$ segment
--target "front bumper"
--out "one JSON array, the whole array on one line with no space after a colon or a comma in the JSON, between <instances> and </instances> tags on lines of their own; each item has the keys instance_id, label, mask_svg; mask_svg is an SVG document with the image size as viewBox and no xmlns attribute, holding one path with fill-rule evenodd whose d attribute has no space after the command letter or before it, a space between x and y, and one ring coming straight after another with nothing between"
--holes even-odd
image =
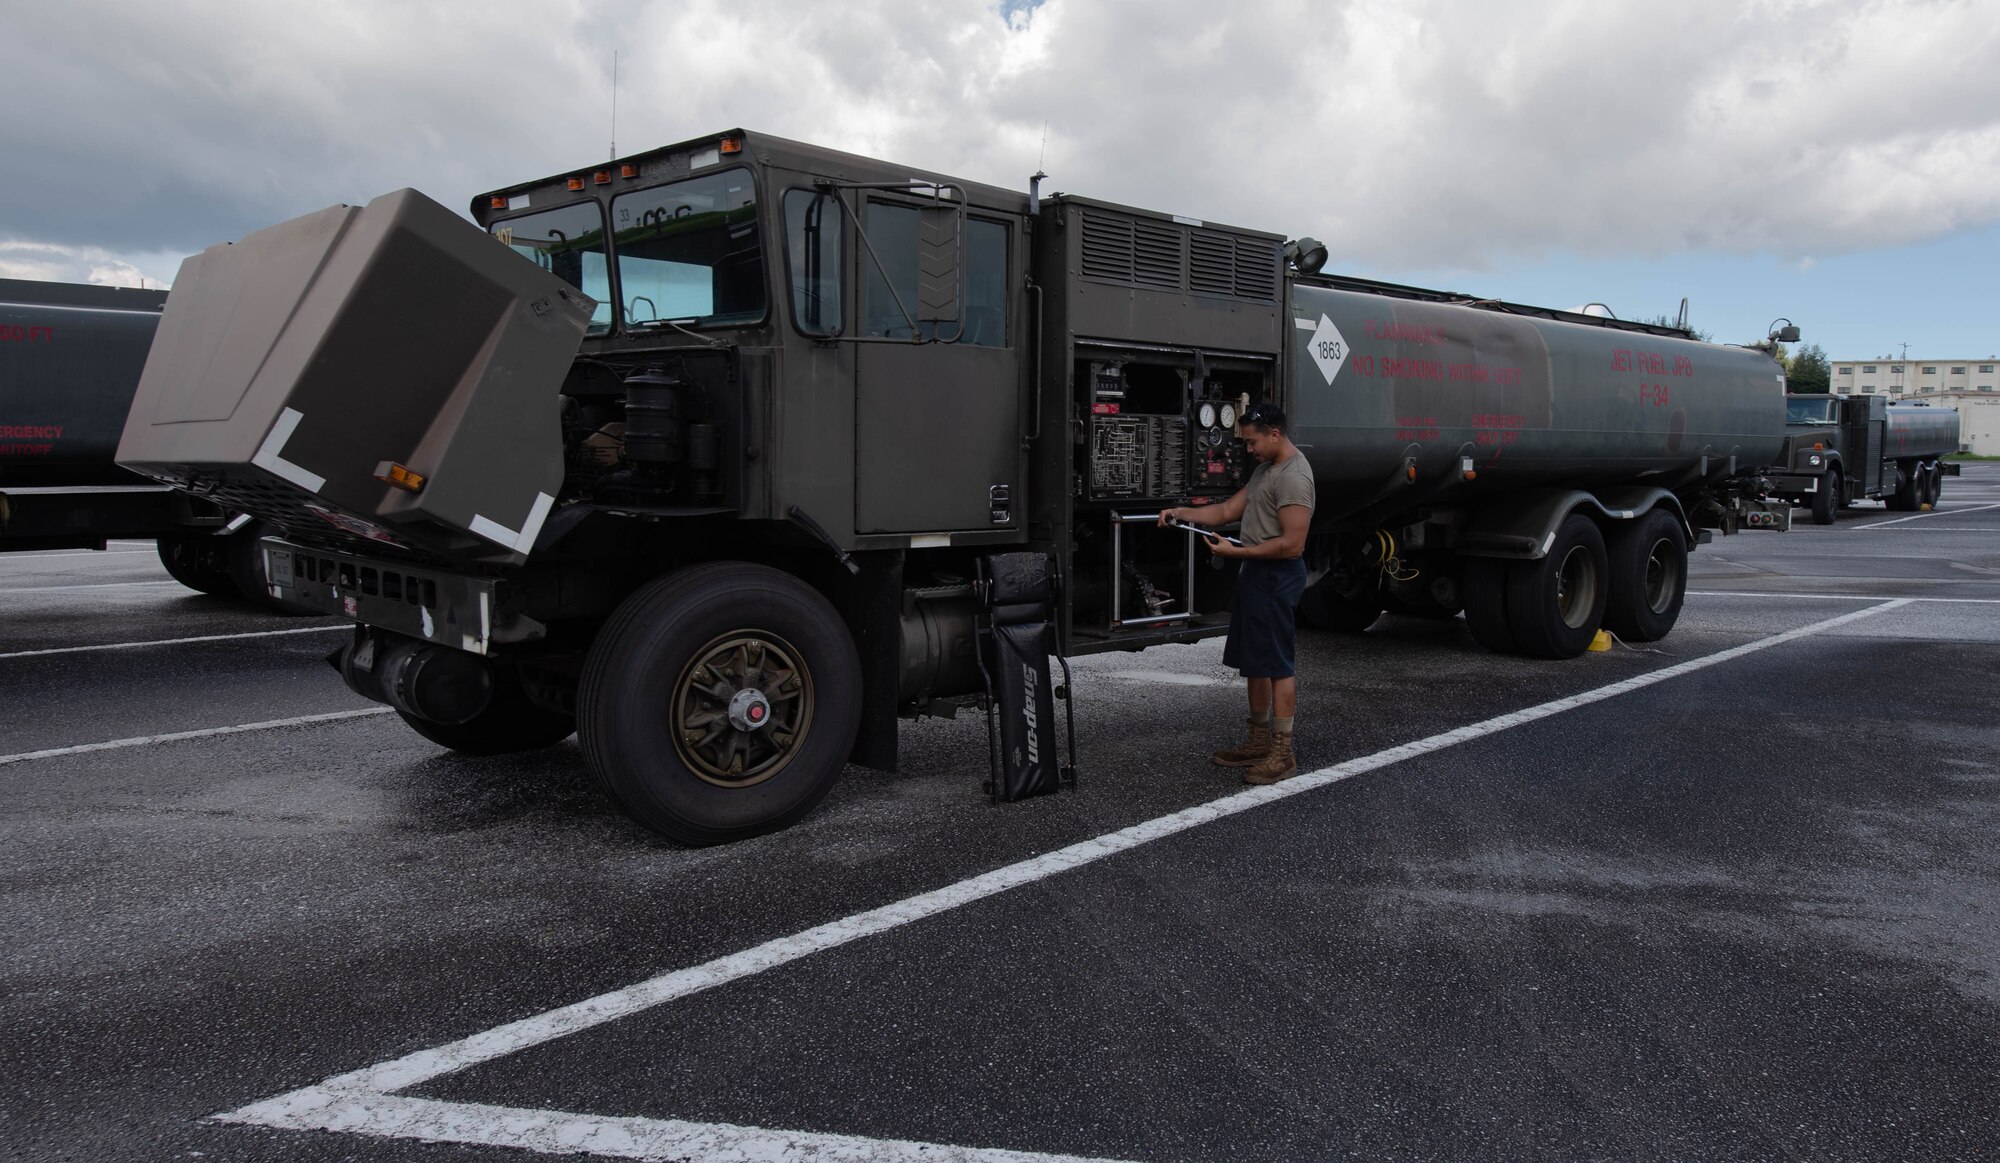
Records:
<instances>
[{"instance_id":1,"label":"front bumper","mask_svg":"<svg viewBox=\"0 0 2000 1163\"><path fill-rule=\"evenodd\" d=\"M521 612L504 579L466 575L291 544L276 537L261 541L267 587L272 597L416 639L485 656L497 645L539 639L547 633L543 625Z\"/></svg>"}]
</instances>

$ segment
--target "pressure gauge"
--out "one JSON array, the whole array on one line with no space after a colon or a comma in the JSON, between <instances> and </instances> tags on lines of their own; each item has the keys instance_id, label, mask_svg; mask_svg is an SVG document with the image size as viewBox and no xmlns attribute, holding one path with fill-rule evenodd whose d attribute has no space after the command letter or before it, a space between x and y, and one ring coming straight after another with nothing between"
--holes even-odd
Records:
<instances>
[{"instance_id":1,"label":"pressure gauge","mask_svg":"<svg viewBox=\"0 0 2000 1163\"><path fill-rule=\"evenodd\" d=\"M1220 425L1225 428L1234 428L1236 421L1236 413L1234 405L1229 403L1223 403L1220 409Z\"/></svg>"},{"instance_id":2,"label":"pressure gauge","mask_svg":"<svg viewBox=\"0 0 2000 1163\"><path fill-rule=\"evenodd\" d=\"M1216 422L1216 410L1214 404L1207 402L1202 402L1199 407L1198 415L1199 425L1204 428L1213 427Z\"/></svg>"},{"instance_id":3,"label":"pressure gauge","mask_svg":"<svg viewBox=\"0 0 2000 1163\"><path fill-rule=\"evenodd\" d=\"M1219 427L1211 427L1207 434L1207 443L1214 448L1221 448L1225 438L1223 429Z\"/></svg>"}]
</instances>

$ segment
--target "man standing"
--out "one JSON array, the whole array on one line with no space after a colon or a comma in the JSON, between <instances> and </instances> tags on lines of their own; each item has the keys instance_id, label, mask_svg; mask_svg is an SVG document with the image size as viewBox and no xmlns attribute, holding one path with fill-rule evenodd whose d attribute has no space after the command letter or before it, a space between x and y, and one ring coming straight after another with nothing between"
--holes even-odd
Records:
<instances>
[{"instance_id":1,"label":"man standing","mask_svg":"<svg viewBox=\"0 0 2000 1163\"><path fill-rule=\"evenodd\" d=\"M1254 405L1241 420L1242 439L1258 464L1245 487L1223 504L1169 509L1160 514L1163 525L1171 518L1210 527L1241 521L1241 547L1214 536L1205 539L1216 556L1242 559L1223 660L1248 680L1249 736L1245 745L1213 753L1214 764L1244 769L1243 782L1267 785L1298 774L1292 744L1296 699L1295 665L1295 611L1306 584L1307 570L1302 557L1315 498L1313 473L1306 459L1286 434L1287 417L1277 405L1267 402Z\"/></svg>"}]
</instances>

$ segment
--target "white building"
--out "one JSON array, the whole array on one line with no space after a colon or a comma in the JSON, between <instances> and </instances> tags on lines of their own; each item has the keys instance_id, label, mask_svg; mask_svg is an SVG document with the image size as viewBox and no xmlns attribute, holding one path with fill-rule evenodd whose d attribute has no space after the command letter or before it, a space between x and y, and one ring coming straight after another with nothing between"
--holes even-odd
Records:
<instances>
[{"instance_id":1,"label":"white building","mask_svg":"<svg viewBox=\"0 0 2000 1163\"><path fill-rule=\"evenodd\" d=\"M2000 455L2000 358L1990 355L1981 359L1922 359L1885 357L1872 360L1843 360L1830 362L1830 387L1834 393L1887 395L1893 400L1923 403L1956 409L1961 415L1961 449L1984 455Z\"/></svg>"}]
</instances>

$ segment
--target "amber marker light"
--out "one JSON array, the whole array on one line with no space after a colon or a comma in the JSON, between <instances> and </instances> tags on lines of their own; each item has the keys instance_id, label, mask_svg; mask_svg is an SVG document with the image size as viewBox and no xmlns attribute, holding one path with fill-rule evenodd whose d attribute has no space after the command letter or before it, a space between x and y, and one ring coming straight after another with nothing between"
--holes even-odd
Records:
<instances>
[{"instance_id":1,"label":"amber marker light","mask_svg":"<svg viewBox=\"0 0 2000 1163\"><path fill-rule=\"evenodd\" d=\"M741 139L733 136L727 136L720 139L718 150L722 154L735 154L742 152L743 144Z\"/></svg>"},{"instance_id":2,"label":"amber marker light","mask_svg":"<svg viewBox=\"0 0 2000 1163\"><path fill-rule=\"evenodd\" d=\"M629 163L623 163L619 168L619 176L626 179L631 179L639 177L640 173L639 167L635 164Z\"/></svg>"},{"instance_id":3,"label":"amber marker light","mask_svg":"<svg viewBox=\"0 0 2000 1163\"><path fill-rule=\"evenodd\" d=\"M421 491L427 479L424 475L398 463L385 461L377 465L374 474L375 478L393 486L414 494Z\"/></svg>"},{"instance_id":4,"label":"amber marker light","mask_svg":"<svg viewBox=\"0 0 2000 1163\"><path fill-rule=\"evenodd\" d=\"M581 191L585 189L585 180L580 176L567 178L566 185L568 190L573 191Z\"/></svg>"},{"instance_id":5,"label":"amber marker light","mask_svg":"<svg viewBox=\"0 0 2000 1163\"><path fill-rule=\"evenodd\" d=\"M608 171L596 171L593 176L593 183L599 185L606 185L612 183L612 172Z\"/></svg>"},{"instance_id":6,"label":"amber marker light","mask_svg":"<svg viewBox=\"0 0 2000 1163\"><path fill-rule=\"evenodd\" d=\"M489 208L499 210L503 210L508 208L508 199L503 195L493 195L489 201Z\"/></svg>"}]
</instances>

